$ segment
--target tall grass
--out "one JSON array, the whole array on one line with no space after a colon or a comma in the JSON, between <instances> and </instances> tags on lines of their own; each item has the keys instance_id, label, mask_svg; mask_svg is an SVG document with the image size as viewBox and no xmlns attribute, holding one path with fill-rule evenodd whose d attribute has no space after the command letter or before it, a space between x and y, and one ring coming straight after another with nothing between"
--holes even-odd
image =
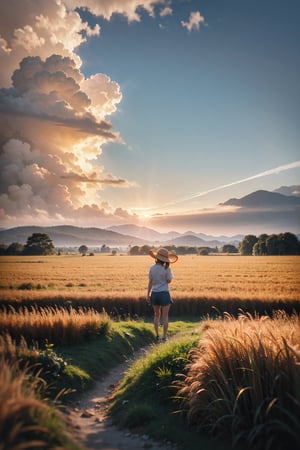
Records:
<instances>
[{"instance_id":1,"label":"tall grass","mask_svg":"<svg viewBox=\"0 0 300 450\"><path fill-rule=\"evenodd\" d=\"M56 306L39 308L35 305L30 307L22 307L16 311L13 307L3 307L0 313L0 329L3 333L7 333L14 339L20 339L21 335L27 342L46 342L57 345L66 345L79 343L93 336L104 335L110 332L111 322L109 316L104 312L100 313L90 308L81 308L78 310L71 308L65 308Z\"/></svg>"},{"instance_id":2,"label":"tall grass","mask_svg":"<svg viewBox=\"0 0 300 450\"><path fill-rule=\"evenodd\" d=\"M274 319L263 317L259 319L243 314L237 320L228 315L225 320L207 321L203 323L203 335L197 348L192 351L192 362L188 368L188 373L179 384L179 395L183 397L189 423L200 429L207 429L210 433L224 436L230 434L233 444L241 443L249 448L265 450L271 449L300 448L300 318L295 314L289 318L283 313L278 313Z\"/></svg>"},{"instance_id":3,"label":"tall grass","mask_svg":"<svg viewBox=\"0 0 300 450\"><path fill-rule=\"evenodd\" d=\"M56 385L56 383L65 370L67 365L67 361L55 352L53 344L45 344L45 348L39 348L38 343L29 346L23 337L19 338L17 343L9 334L0 335L0 359L7 362L15 365L20 371L24 370L33 374L39 374L41 384L45 386L45 394L47 389ZM62 389L61 394L68 392L68 389Z\"/></svg>"},{"instance_id":4,"label":"tall grass","mask_svg":"<svg viewBox=\"0 0 300 450\"><path fill-rule=\"evenodd\" d=\"M20 372L17 364L8 363L7 361L1 359L0 384L0 450L27 450L35 448L40 449L59 450L63 449L75 450L80 448L71 439L66 432L66 424L61 414L50 404L40 400L38 394L41 385L38 376L34 376L26 370Z\"/></svg>"}]
</instances>

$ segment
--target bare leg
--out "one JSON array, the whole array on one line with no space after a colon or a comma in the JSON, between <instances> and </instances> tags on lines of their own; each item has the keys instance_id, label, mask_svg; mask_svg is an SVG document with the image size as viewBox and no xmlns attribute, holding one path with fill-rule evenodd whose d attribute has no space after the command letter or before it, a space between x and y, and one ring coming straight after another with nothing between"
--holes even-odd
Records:
<instances>
[{"instance_id":1,"label":"bare leg","mask_svg":"<svg viewBox=\"0 0 300 450\"><path fill-rule=\"evenodd\" d=\"M154 327L156 335L157 337L159 334L159 324L161 311L161 307L158 305L153 305L154 315Z\"/></svg>"},{"instance_id":2,"label":"bare leg","mask_svg":"<svg viewBox=\"0 0 300 450\"><path fill-rule=\"evenodd\" d=\"M170 306L171 305L167 305L162 307L162 313L163 331L163 338L165 339L167 337L168 325L168 317Z\"/></svg>"}]
</instances>

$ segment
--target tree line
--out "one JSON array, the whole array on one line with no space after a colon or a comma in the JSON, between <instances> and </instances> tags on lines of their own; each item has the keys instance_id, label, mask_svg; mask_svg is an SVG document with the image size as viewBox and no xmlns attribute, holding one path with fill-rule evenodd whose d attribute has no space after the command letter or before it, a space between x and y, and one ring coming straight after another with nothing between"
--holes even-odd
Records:
<instances>
[{"instance_id":1,"label":"tree line","mask_svg":"<svg viewBox=\"0 0 300 450\"><path fill-rule=\"evenodd\" d=\"M277 234L262 234L258 237L254 235L246 235L239 244L238 248L231 244L224 244L221 248L215 247L214 248L202 246L203 247L189 246L165 246L169 251L173 251L178 255L192 254L199 255L208 255L212 253L222 253L248 255L300 255L300 243L296 235L288 232ZM44 233L33 233L27 240L25 245L15 242L8 246L0 245L0 255L52 255L57 253L50 237ZM129 255L148 255L150 250L154 247L147 245L138 246L136 245L129 248ZM101 248L101 253L109 253L116 254L116 249L112 250L107 246L104 243ZM89 248L85 245L79 246L79 253L83 255L87 254Z\"/></svg>"},{"instance_id":2,"label":"tree line","mask_svg":"<svg viewBox=\"0 0 300 450\"><path fill-rule=\"evenodd\" d=\"M52 255L56 253L55 248L51 239L47 234L43 233L34 233L30 236L29 236L25 245L17 242L13 242L8 246L0 245L0 254L13 255Z\"/></svg>"},{"instance_id":3,"label":"tree line","mask_svg":"<svg viewBox=\"0 0 300 450\"><path fill-rule=\"evenodd\" d=\"M177 255L192 254L207 255L211 253L220 253L233 254L238 253L242 255L252 255L256 256L271 255L300 255L300 242L295 234L288 232L277 234L262 234L258 237L254 235L246 235L240 243L239 242L238 248L231 244L226 244L219 248L179 246L165 246L170 251L174 251ZM129 253L132 255L139 255L148 254L151 247L147 245L135 246L131 247Z\"/></svg>"},{"instance_id":4,"label":"tree line","mask_svg":"<svg viewBox=\"0 0 300 450\"><path fill-rule=\"evenodd\" d=\"M242 255L253 255L257 256L270 255L300 255L300 243L296 235L289 232L284 233L276 234L267 235L269 234L262 234L257 237L254 235L248 235L243 238L239 245L239 253Z\"/></svg>"}]
</instances>

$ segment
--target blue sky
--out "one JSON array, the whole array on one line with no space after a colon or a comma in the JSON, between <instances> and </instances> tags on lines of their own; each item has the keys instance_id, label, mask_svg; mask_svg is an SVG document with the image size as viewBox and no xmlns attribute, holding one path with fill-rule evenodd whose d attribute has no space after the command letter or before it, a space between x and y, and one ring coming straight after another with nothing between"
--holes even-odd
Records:
<instances>
[{"instance_id":1,"label":"blue sky","mask_svg":"<svg viewBox=\"0 0 300 450\"><path fill-rule=\"evenodd\" d=\"M164 216L164 227L176 228L175 216L186 216L186 220L180 220L182 230L189 228L189 215L215 213L221 203L233 197L239 198L259 189L272 191L284 186L300 186L300 101L299 0L262 0L119 0L111 1L81 0L36 1L35 16L29 5L12 0L0 7L2 32L0 37L2 66L7 68L0 77L0 113L4 118L2 133L3 182L1 188L2 224L54 224L65 223L101 226L133 222L152 226L159 217ZM198 231L210 232L209 225L204 231L199 223ZM75 97L65 88L68 83Z\"/></svg>"},{"instance_id":2,"label":"blue sky","mask_svg":"<svg viewBox=\"0 0 300 450\"><path fill-rule=\"evenodd\" d=\"M125 208L155 206L155 211L167 204L200 192L209 190L299 160L300 129L299 125L300 109L299 81L300 69L299 46L300 39L299 24L299 2L263 1L187 1L172 3L172 14L162 18L157 7L155 18L143 13L140 22L129 23L123 16L115 16L110 21L100 20L101 33L79 49L84 62L83 69L87 74L103 71L120 83L123 99L112 121L124 139L125 145L112 144L105 147L101 159L107 170L138 182L139 187L122 193ZM176 204L176 209L211 207L233 196L239 197L258 189L272 190L284 185L299 184L300 167L209 193L192 201ZM197 29L188 30L181 25L181 21L187 21L192 11L199 11L206 21ZM117 205L119 193L113 188L105 194Z\"/></svg>"}]
</instances>

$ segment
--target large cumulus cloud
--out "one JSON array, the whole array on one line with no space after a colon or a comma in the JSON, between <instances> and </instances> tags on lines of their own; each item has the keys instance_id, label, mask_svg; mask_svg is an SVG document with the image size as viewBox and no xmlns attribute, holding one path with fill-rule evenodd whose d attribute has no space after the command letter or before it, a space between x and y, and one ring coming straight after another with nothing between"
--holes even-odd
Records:
<instances>
[{"instance_id":1,"label":"large cumulus cloud","mask_svg":"<svg viewBox=\"0 0 300 450\"><path fill-rule=\"evenodd\" d=\"M122 97L120 86L106 74L98 73L86 78L81 70L82 61L76 52L77 48L91 36L100 34L100 27L97 23L92 29L81 17L77 8L87 8L91 13L109 20L114 13L123 14L129 20L140 20L140 7L152 15L156 4L165 4L160 0L115 0L111 1L73 0L12 0L0 3L0 59L1 63L0 80L0 217L2 226L30 223L75 221L84 215L88 225L102 218L109 218L111 222L127 215L121 208L112 209L101 195L105 186L130 187L135 183L109 173L98 163L102 146L108 142L121 139L117 131L113 130L107 117L116 111Z\"/></svg>"}]
</instances>

